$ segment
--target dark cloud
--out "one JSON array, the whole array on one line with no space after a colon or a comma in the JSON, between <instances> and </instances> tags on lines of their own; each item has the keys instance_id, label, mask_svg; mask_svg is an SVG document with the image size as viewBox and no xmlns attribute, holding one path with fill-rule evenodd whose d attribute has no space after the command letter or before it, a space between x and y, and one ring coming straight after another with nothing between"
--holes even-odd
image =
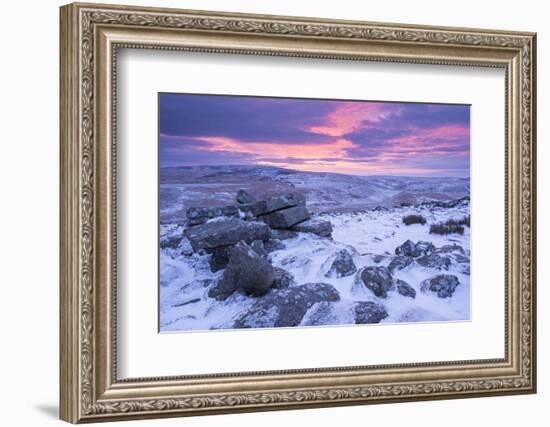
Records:
<instances>
[{"instance_id":1,"label":"dark cloud","mask_svg":"<svg viewBox=\"0 0 550 427\"><path fill-rule=\"evenodd\" d=\"M323 125L324 117L338 106L336 102L318 102L310 100L201 95L159 94L160 120L160 134L193 137L205 136L233 138L245 142L274 142L291 144L330 143L335 138L306 131L307 127Z\"/></svg>"},{"instance_id":2,"label":"dark cloud","mask_svg":"<svg viewBox=\"0 0 550 427\"><path fill-rule=\"evenodd\" d=\"M201 140L186 138L173 138L160 136L159 160L161 166L190 165L217 165L232 164L237 165L255 163L257 160L257 156L251 153L236 152L227 150L213 151L208 151L208 144Z\"/></svg>"}]
</instances>

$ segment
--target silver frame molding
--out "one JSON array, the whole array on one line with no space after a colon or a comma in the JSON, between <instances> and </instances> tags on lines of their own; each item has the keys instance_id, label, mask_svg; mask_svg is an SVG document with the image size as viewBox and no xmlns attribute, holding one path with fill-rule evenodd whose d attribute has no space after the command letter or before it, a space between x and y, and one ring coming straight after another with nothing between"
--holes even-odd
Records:
<instances>
[{"instance_id":1,"label":"silver frame molding","mask_svg":"<svg viewBox=\"0 0 550 427\"><path fill-rule=\"evenodd\" d=\"M536 37L534 33L361 22L77 3L61 7L60 120L61 155L60 250L60 418L71 423L237 412L530 393L536 392L536 127L535 104ZM506 156L505 247L505 355L503 359L278 371L122 380L117 378L116 357L116 62L118 48L155 49L365 61L380 61L504 68L506 75L506 130L503 145Z\"/></svg>"}]
</instances>

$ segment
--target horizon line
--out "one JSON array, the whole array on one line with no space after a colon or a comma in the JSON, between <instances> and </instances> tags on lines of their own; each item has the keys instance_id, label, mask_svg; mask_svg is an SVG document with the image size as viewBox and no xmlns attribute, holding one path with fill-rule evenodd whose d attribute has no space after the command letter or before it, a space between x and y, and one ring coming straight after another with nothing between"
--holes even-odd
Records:
<instances>
[{"instance_id":1,"label":"horizon line","mask_svg":"<svg viewBox=\"0 0 550 427\"><path fill-rule=\"evenodd\" d=\"M409 175L387 174L377 174L361 175L348 173L327 171L313 171L293 169L279 166L255 164L238 164L216 165L209 164L191 165L168 165L164 166L159 164L159 169L170 168L190 168L197 167L195 168L206 167L238 167L251 168L256 167L278 169L298 173L330 174L363 177L392 177L415 178L445 178L470 179L470 173L466 176L433 175Z\"/></svg>"}]
</instances>

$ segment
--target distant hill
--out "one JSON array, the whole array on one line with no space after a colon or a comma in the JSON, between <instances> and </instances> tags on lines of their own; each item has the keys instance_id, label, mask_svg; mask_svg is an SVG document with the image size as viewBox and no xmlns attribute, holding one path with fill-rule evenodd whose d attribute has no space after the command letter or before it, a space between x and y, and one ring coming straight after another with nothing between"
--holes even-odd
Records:
<instances>
[{"instance_id":1,"label":"distant hill","mask_svg":"<svg viewBox=\"0 0 550 427\"><path fill-rule=\"evenodd\" d=\"M381 176L361 176L321 172L305 172L269 166L259 166L225 165L221 166L164 167L160 168L161 197L161 218L164 213L171 217L178 211L178 217L186 206L203 206L234 203L235 192L242 188L259 197L284 191L299 191L305 194L311 211L315 213L326 212L345 212L382 207L417 205L428 202L456 200L470 195L470 180L466 178Z\"/></svg>"}]
</instances>

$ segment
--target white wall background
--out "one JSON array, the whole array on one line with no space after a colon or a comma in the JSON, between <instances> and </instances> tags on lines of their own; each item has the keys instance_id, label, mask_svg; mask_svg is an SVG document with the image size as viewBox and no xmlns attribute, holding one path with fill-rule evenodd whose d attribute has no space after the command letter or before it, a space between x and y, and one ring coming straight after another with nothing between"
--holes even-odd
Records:
<instances>
[{"instance_id":1,"label":"white wall background","mask_svg":"<svg viewBox=\"0 0 550 427\"><path fill-rule=\"evenodd\" d=\"M1 24L2 62L0 69L0 199L2 203L0 214L0 382L1 419L3 425L45 426L62 424L57 419L58 385L58 90L58 8L62 3L56 0L27 1L3 3ZM219 0L132 0L133 4L173 7L335 18L534 31L538 32L538 87L539 223L538 230L539 252L538 291L539 311L539 395L484 398L476 399L246 414L154 421L127 422L125 426L172 425L203 426L228 425L251 426L310 425L323 426L352 424L426 426L444 425L448 427L478 425L488 422L499 427L518 425L542 426L550 404L550 376L546 364L550 356L550 341L545 328L550 325L550 293L545 286L550 278L550 269L546 260L550 255L550 222L550 197L548 193L550 150L545 142L549 137L550 127L542 118L550 116L548 80L544 77L550 75L550 34L544 2L534 0L485 2L466 0L459 2L393 0L389 2L279 0L275 1Z\"/></svg>"}]
</instances>

